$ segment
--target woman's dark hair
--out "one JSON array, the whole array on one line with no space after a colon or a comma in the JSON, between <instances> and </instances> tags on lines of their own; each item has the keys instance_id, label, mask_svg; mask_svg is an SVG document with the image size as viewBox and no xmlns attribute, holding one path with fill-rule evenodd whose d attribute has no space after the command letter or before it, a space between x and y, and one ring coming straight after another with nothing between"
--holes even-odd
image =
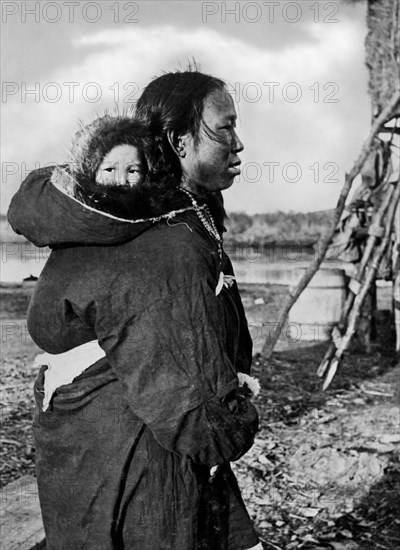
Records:
<instances>
[{"instance_id":1,"label":"woman's dark hair","mask_svg":"<svg viewBox=\"0 0 400 550\"><path fill-rule=\"evenodd\" d=\"M143 124L149 128L154 142L153 158L151 162L151 170L149 171L148 182L152 189L150 195L154 197L153 208L160 213L176 206L177 197L176 188L180 183L182 174L179 160L168 139L168 132L173 131L180 133L191 133L195 141L199 139L204 103L208 95L217 90L224 91L226 87L224 81L213 76L202 73L196 70L188 70L167 73L157 78L147 85L137 103L135 117ZM220 195L217 202L222 203ZM213 209L213 204L209 205Z\"/></svg>"}]
</instances>

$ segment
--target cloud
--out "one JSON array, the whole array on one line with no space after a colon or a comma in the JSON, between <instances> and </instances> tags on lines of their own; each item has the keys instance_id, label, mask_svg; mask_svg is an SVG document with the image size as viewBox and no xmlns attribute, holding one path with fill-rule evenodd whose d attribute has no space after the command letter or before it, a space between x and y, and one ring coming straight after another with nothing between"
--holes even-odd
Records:
<instances>
[{"instance_id":1,"label":"cloud","mask_svg":"<svg viewBox=\"0 0 400 550\"><path fill-rule=\"evenodd\" d=\"M41 164L63 160L66 146L76 129L78 118L88 121L118 100L119 109L138 98L143 87L153 76L186 64L193 57L200 62L203 70L224 78L229 84L240 115L239 133L246 146L242 156L245 170L236 185L225 194L228 210L246 210L250 212L280 209L306 210L333 207L341 184L330 181L343 178L344 170L356 153L369 123L369 103L366 94L366 72L363 65L365 27L356 19L348 18L339 24L327 25L309 24L308 33L312 39L287 46L283 37L281 49L270 50L235 37L224 35L208 27L179 31L172 25L103 30L71 41L70 47L80 52L80 61L70 66L56 67L49 71L46 79L36 84L38 102L33 95L24 96L22 88L9 98L3 117L4 135L8 137L2 155L5 162L26 163L28 170L37 162ZM7 205L21 178L21 173L8 176L4 191L3 209ZM272 182L268 179L271 162L279 162ZM301 177L297 182L296 164L300 167ZM333 166L326 163L336 163L338 167L336 175ZM353 94L362 100L352 101Z\"/></svg>"}]
</instances>

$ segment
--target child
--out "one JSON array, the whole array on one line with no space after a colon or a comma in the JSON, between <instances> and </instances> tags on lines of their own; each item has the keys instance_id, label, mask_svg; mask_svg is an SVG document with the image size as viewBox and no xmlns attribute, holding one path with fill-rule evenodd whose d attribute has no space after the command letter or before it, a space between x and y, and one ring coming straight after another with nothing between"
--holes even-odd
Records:
<instances>
[{"instance_id":1,"label":"child","mask_svg":"<svg viewBox=\"0 0 400 550\"><path fill-rule=\"evenodd\" d=\"M133 219L137 214L140 203L144 204L144 193L140 184L144 181L147 171L146 151L150 151L150 140L147 130L133 118L127 117L105 115L80 129L73 138L68 157L68 164L55 167L51 177L52 183L63 192L89 207L123 219ZM70 383L85 370L90 364L104 356L96 341L86 344L64 354L53 356L42 354L36 357L35 363L39 365L45 364L49 367L45 374L43 411L47 410L55 390L62 385Z\"/></svg>"},{"instance_id":2,"label":"child","mask_svg":"<svg viewBox=\"0 0 400 550\"><path fill-rule=\"evenodd\" d=\"M73 139L69 154L68 164L63 167L56 167L51 178L52 183L64 192L90 207L121 218L130 219L132 215L132 203L144 202L143 191L140 185L144 180L148 168L145 151L149 150L151 144L148 132L142 125L130 117L105 115L86 126L82 126Z\"/></svg>"}]
</instances>

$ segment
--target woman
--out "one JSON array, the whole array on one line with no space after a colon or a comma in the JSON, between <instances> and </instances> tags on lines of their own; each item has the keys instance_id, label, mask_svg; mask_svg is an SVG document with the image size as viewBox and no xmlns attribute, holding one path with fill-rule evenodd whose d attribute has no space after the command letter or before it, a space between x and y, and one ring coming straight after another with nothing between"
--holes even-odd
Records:
<instances>
[{"instance_id":1,"label":"woman","mask_svg":"<svg viewBox=\"0 0 400 550\"><path fill-rule=\"evenodd\" d=\"M242 145L233 126L237 114L221 80L196 72L166 74L148 85L138 104L138 118L151 128L155 145L149 176L137 187L143 200L137 211L133 200L130 223L85 207L50 183L51 172L30 174L13 200L9 214L11 225L35 244L52 246L53 250L38 283L29 309L28 327L36 343L49 353L61 353L96 339L106 354L70 383L58 388L52 399L50 410L43 412L43 368L36 383L37 412L35 418L38 482L48 549L233 550L251 548L258 542L228 463L241 457L251 447L258 423L256 410L239 386L238 372L249 373L251 358L251 341L231 265L222 248L223 207L218 192L230 186L237 172ZM152 215L143 221L143 206Z\"/></svg>"}]
</instances>

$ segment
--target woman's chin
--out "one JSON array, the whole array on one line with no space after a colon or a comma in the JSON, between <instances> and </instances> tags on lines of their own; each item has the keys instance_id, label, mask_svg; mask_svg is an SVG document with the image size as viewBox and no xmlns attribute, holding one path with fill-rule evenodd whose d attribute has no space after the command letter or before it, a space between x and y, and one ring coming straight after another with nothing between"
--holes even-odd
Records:
<instances>
[{"instance_id":1,"label":"woman's chin","mask_svg":"<svg viewBox=\"0 0 400 550\"><path fill-rule=\"evenodd\" d=\"M232 175L232 176L228 178L223 182L225 184L218 189L222 191L225 190L229 188L234 184L236 175ZM239 173L240 175L240 170Z\"/></svg>"},{"instance_id":2,"label":"woman's chin","mask_svg":"<svg viewBox=\"0 0 400 550\"><path fill-rule=\"evenodd\" d=\"M234 174L225 174L219 178L209 179L204 178L201 182L185 182L181 184L181 187L195 194L199 194L200 195L205 192L212 192L223 191L229 188L233 185L236 175L236 170Z\"/></svg>"}]
</instances>

